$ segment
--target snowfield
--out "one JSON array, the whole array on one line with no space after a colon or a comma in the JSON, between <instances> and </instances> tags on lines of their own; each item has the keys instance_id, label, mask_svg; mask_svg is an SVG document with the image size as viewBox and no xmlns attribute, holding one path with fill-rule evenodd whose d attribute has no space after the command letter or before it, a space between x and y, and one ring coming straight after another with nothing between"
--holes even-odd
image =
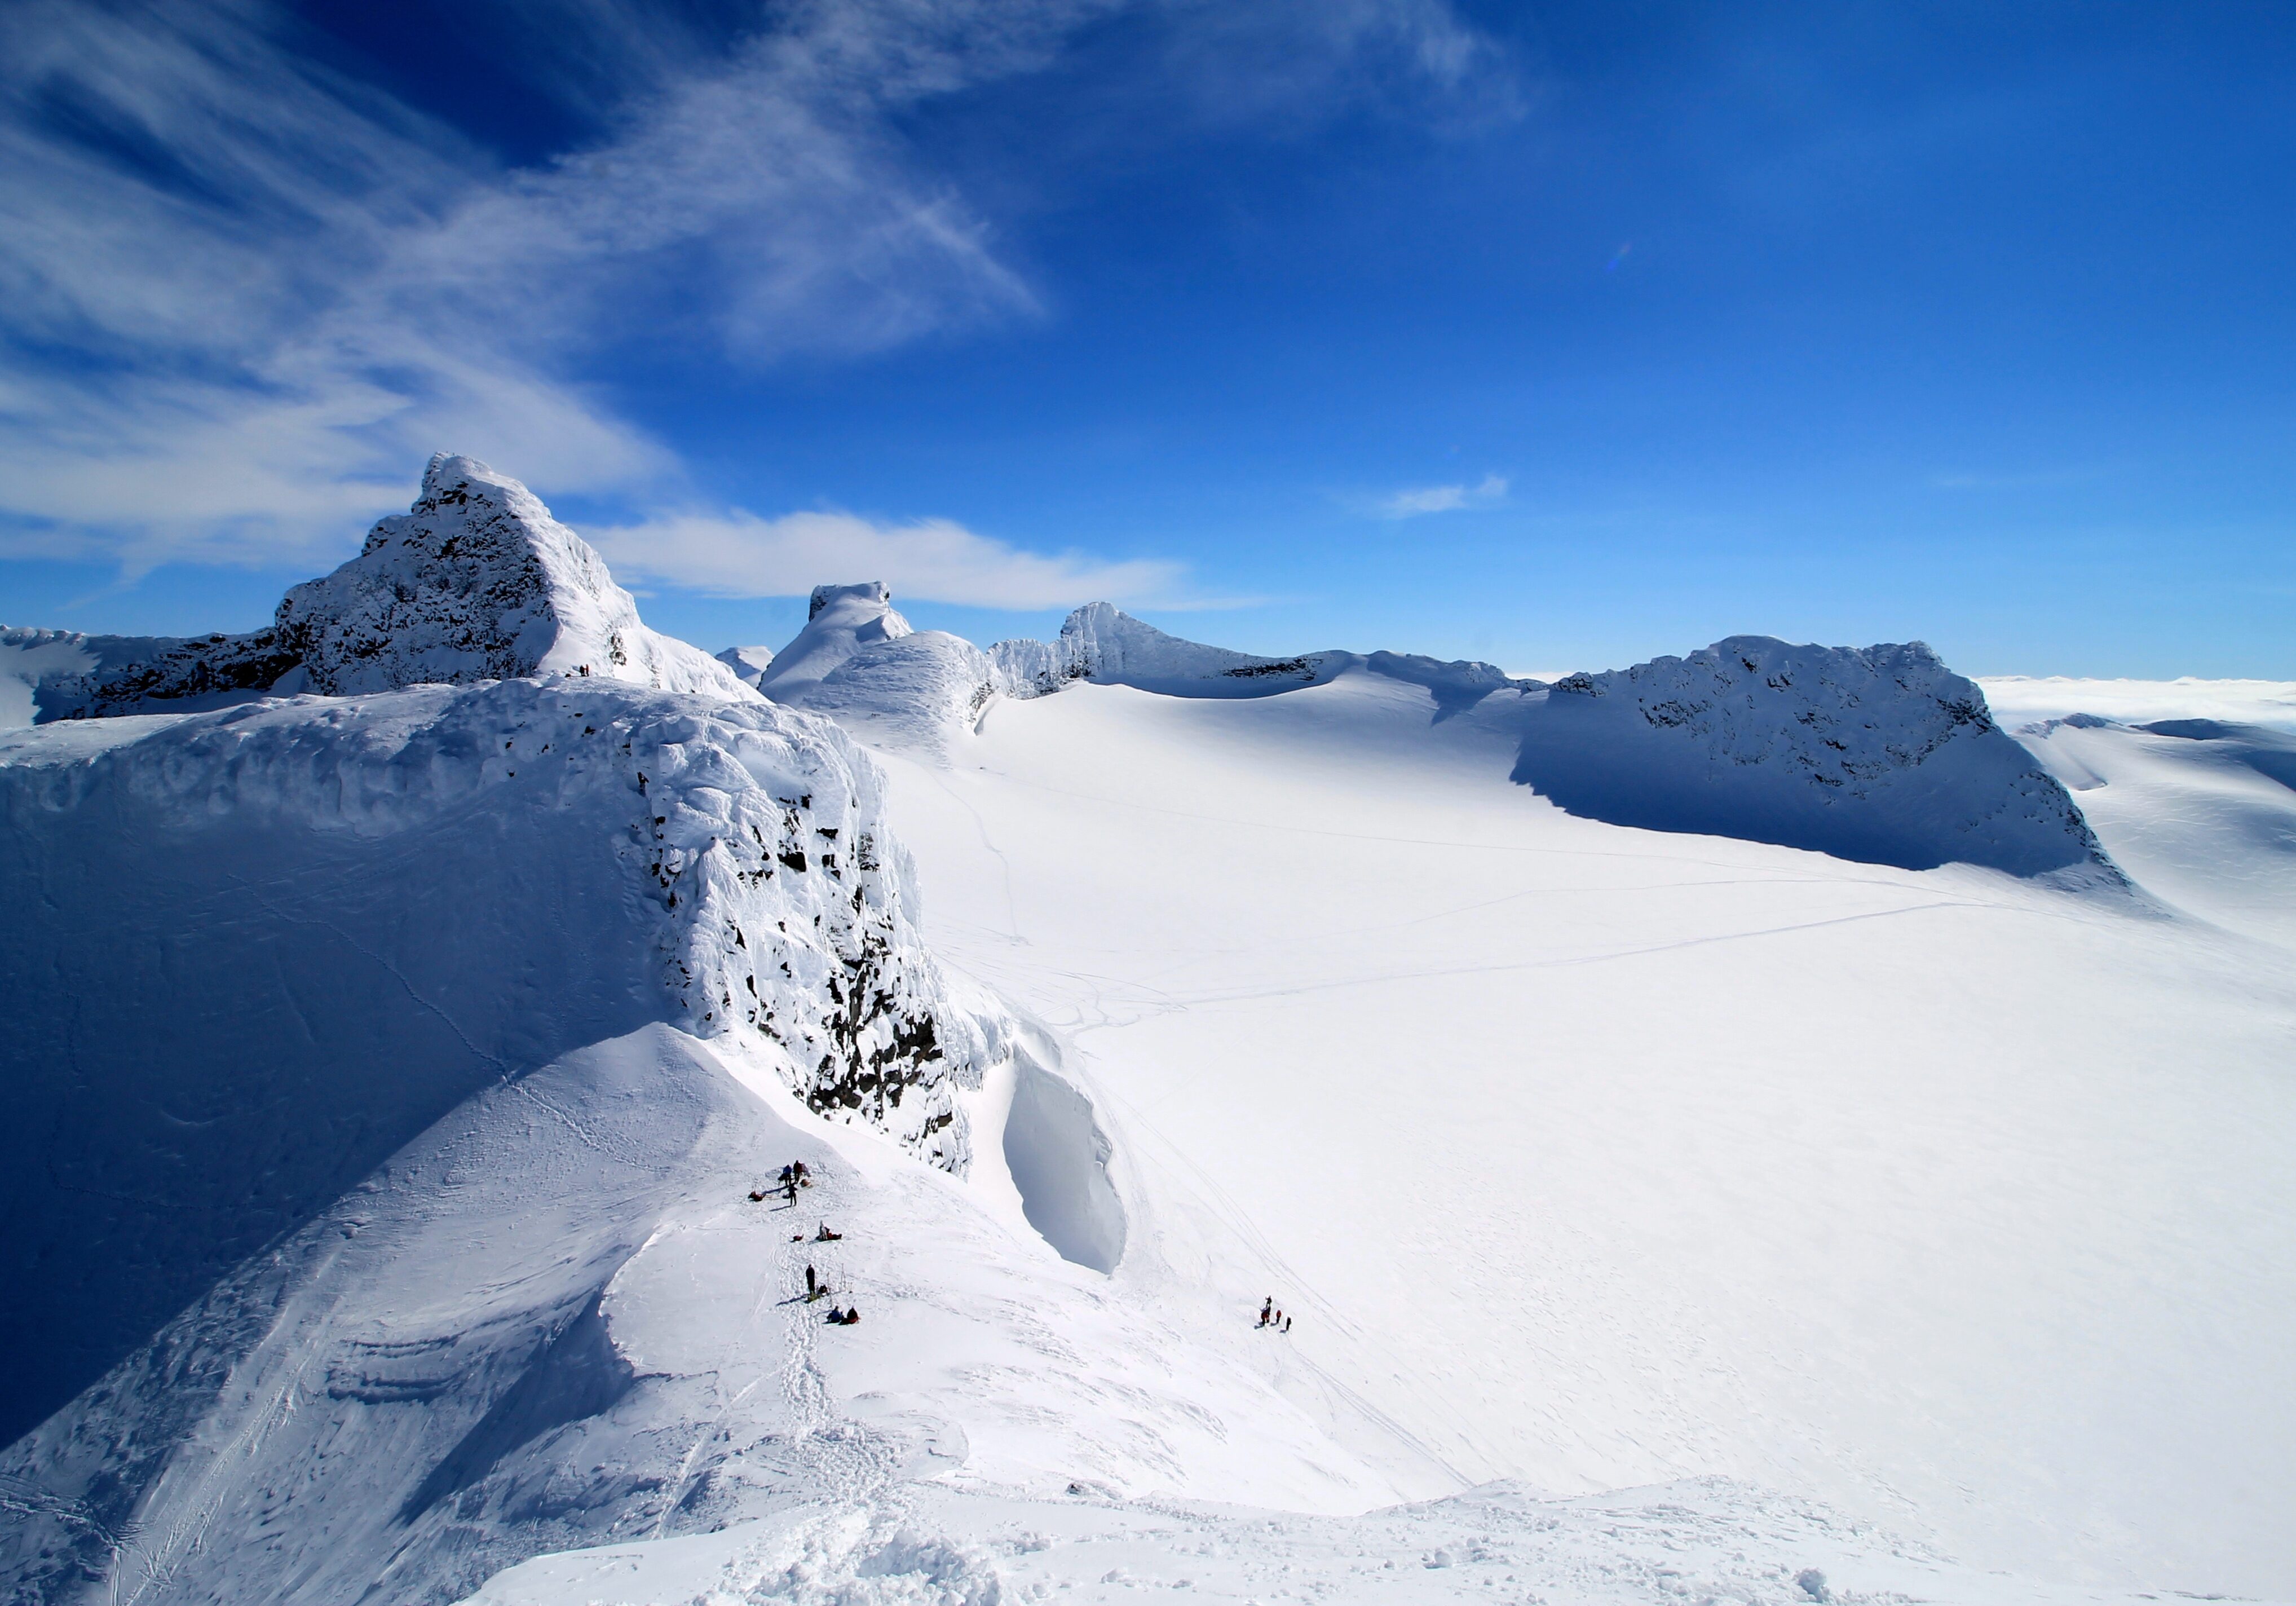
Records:
<instances>
[{"instance_id":1,"label":"snowfield","mask_svg":"<svg viewBox=\"0 0 2296 1606\"><path fill-rule=\"evenodd\" d=\"M1813 649L1744 636L1624 671L1542 683L1394 652L1259 658L1184 641L1095 603L1049 643L973 643L907 627L882 585L824 586L797 641L708 656L646 630L601 562L515 480L441 455L417 504L335 575L291 591L273 632L158 643L23 629L0 636L0 1598L10 1602L1003 1606L1052 1599L1707 1603L2123 1602L2179 1594L2296 1597L2296 733L2269 686L2087 683L2009 682L1995 706L1919 645Z\"/></svg>"}]
</instances>

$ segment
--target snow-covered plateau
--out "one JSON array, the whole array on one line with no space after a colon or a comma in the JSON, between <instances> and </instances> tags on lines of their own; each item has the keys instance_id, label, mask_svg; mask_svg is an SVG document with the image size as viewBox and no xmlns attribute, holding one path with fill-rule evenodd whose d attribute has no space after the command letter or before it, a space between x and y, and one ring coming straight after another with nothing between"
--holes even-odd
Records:
<instances>
[{"instance_id":1,"label":"snow-covered plateau","mask_svg":"<svg viewBox=\"0 0 2296 1606\"><path fill-rule=\"evenodd\" d=\"M882 585L823 586L796 641L709 656L646 629L601 561L515 480L441 456L415 504L333 577L291 590L272 631L158 643L23 629L0 635L0 1602L992 1604L1030 1602L2054 1602L2296 1595L2296 701L2260 683L1969 683L1918 645L1823 650L1743 636L1626 670L1539 681L1395 652L1251 656L1184 641L1095 603L1049 641L975 644L906 624Z\"/></svg>"}]
</instances>

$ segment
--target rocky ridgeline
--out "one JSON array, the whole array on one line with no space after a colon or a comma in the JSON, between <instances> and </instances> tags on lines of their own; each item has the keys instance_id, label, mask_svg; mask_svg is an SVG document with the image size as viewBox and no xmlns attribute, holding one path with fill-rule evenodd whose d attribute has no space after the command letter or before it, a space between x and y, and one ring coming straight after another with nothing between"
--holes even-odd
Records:
<instances>
[{"instance_id":1,"label":"rocky ridgeline","mask_svg":"<svg viewBox=\"0 0 2296 1606\"><path fill-rule=\"evenodd\" d=\"M1529 708L1515 775L1570 812L1619 824L1745 838L1916 869L1962 861L2030 876L2091 865L2112 874L2095 837L2065 791L1993 723L1980 691L1919 643L1859 649L1796 646L1769 637L1735 636L1683 658L1662 657L1625 670L1564 676L1540 704Z\"/></svg>"},{"instance_id":2,"label":"rocky ridgeline","mask_svg":"<svg viewBox=\"0 0 2296 1606\"><path fill-rule=\"evenodd\" d=\"M734 670L692 646L646 628L629 594L616 585L600 556L521 484L471 458L440 454L431 460L411 512L378 521L360 554L329 575L291 588L266 630L184 639L70 638L84 646L81 664L41 676L36 688L37 717L45 720L209 707L268 692L362 694L421 684L458 684L562 673L738 699L752 693Z\"/></svg>"}]
</instances>

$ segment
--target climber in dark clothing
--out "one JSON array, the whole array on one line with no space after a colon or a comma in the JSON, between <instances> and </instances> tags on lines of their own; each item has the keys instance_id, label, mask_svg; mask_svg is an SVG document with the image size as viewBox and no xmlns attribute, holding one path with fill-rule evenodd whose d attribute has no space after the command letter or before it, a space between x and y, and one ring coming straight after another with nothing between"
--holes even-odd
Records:
<instances>
[{"instance_id":1,"label":"climber in dark clothing","mask_svg":"<svg viewBox=\"0 0 2296 1606\"><path fill-rule=\"evenodd\" d=\"M844 1313L837 1307L833 1306L826 1316L824 1324L838 1325L844 1323Z\"/></svg>"},{"instance_id":2,"label":"climber in dark clothing","mask_svg":"<svg viewBox=\"0 0 2296 1606\"><path fill-rule=\"evenodd\" d=\"M1273 1307L1272 1295L1264 1303L1259 1316L1259 1326L1264 1328L1271 1324Z\"/></svg>"},{"instance_id":3,"label":"climber in dark clothing","mask_svg":"<svg viewBox=\"0 0 2296 1606\"><path fill-rule=\"evenodd\" d=\"M817 1288L816 1269L809 1264L805 1267L805 1278L808 1299L815 1295Z\"/></svg>"},{"instance_id":4,"label":"climber in dark clothing","mask_svg":"<svg viewBox=\"0 0 2296 1606\"><path fill-rule=\"evenodd\" d=\"M840 1324L845 1325L857 1324L860 1319L857 1307L849 1308L845 1313Z\"/></svg>"},{"instance_id":5,"label":"climber in dark clothing","mask_svg":"<svg viewBox=\"0 0 2296 1606\"><path fill-rule=\"evenodd\" d=\"M808 1168L802 1160L791 1162L791 1170L793 1178L800 1186L810 1186L810 1177Z\"/></svg>"},{"instance_id":6,"label":"climber in dark clothing","mask_svg":"<svg viewBox=\"0 0 2296 1606\"><path fill-rule=\"evenodd\" d=\"M1287 1317L1283 1321L1282 1330L1286 1335L1291 1329L1292 1323L1291 1319Z\"/></svg>"}]
</instances>

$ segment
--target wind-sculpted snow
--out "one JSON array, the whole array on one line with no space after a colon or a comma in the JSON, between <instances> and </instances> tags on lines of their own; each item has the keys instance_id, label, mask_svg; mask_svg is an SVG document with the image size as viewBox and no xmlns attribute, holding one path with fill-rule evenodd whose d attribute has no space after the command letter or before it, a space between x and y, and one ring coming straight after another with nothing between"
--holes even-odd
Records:
<instances>
[{"instance_id":1,"label":"wind-sculpted snow","mask_svg":"<svg viewBox=\"0 0 2296 1606\"><path fill-rule=\"evenodd\" d=\"M358 694L425 684L467 684L561 672L743 701L755 678L642 624L630 594L614 583L602 559L523 485L466 456L433 456L410 513L383 518L369 533L362 553L327 576L290 588L266 630L189 638L85 637L61 632L0 632L0 672L31 685L37 709L16 723L212 708L272 691Z\"/></svg>"},{"instance_id":2,"label":"wind-sculpted snow","mask_svg":"<svg viewBox=\"0 0 2296 1606\"><path fill-rule=\"evenodd\" d=\"M1627 670L1558 680L1543 703L1527 709L1515 776L1572 813L1617 824L1743 838L1916 870L1964 862L2029 876L2091 865L2112 874L2095 836L2064 790L1992 722L1981 692L1919 643L1858 649L1795 646L1767 637L1734 636L1684 658L1664 657Z\"/></svg>"},{"instance_id":3,"label":"wind-sculpted snow","mask_svg":"<svg viewBox=\"0 0 2296 1606\"><path fill-rule=\"evenodd\" d=\"M1002 1029L955 1007L915 935L909 862L884 833L880 772L835 726L754 701L727 706L603 682L562 679L258 704L209 715L38 726L0 743L0 969L12 979L0 1094L0 1209L22 1262L0 1318L0 1438L12 1437L70 1395L232 1263L296 1222L465 1095L580 1045L657 1020L760 1055L815 1112L883 1130L931 1165L962 1172L971 1151L954 1095L1003 1051Z\"/></svg>"},{"instance_id":4,"label":"wind-sculpted snow","mask_svg":"<svg viewBox=\"0 0 2296 1606\"><path fill-rule=\"evenodd\" d=\"M892 607L890 591L881 581L857 585L816 586L812 594L808 624L796 638L776 653L755 683L763 694L780 703L830 716L890 746L946 757L947 740L978 717L995 692L995 676L988 659L971 643L944 631L915 631Z\"/></svg>"}]
</instances>

